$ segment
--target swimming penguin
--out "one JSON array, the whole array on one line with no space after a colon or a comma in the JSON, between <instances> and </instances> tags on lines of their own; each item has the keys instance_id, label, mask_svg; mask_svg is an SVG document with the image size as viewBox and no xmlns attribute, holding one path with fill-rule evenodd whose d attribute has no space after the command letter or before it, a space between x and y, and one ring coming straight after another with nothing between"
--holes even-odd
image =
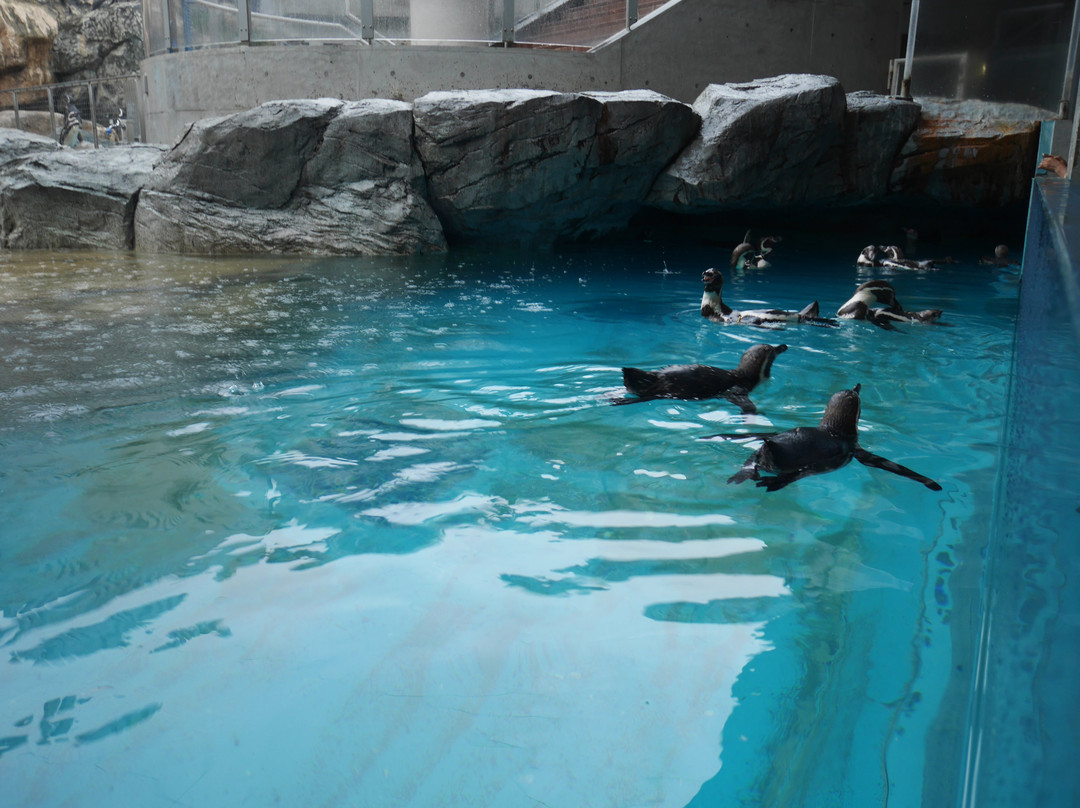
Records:
<instances>
[{"instance_id":1,"label":"swimming penguin","mask_svg":"<svg viewBox=\"0 0 1080 808\"><path fill-rule=\"evenodd\" d=\"M732 269L759 268L767 268L772 265L766 260L766 256L773 251L775 244L781 241L783 237L775 236L767 236L761 239L756 249L750 240L752 231L747 230L743 241L733 250L730 265Z\"/></svg>"},{"instance_id":2,"label":"swimming penguin","mask_svg":"<svg viewBox=\"0 0 1080 808\"><path fill-rule=\"evenodd\" d=\"M744 352L736 369L730 370L700 364L667 366L657 371L649 371L628 367L622 368L624 386L635 396L612 400L617 405L647 401L660 398L696 400L723 397L740 408L743 413L754 413L757 409L747 396L759 383L770 377L771 367L776 357L787 350L787 345L755 344Z\"/></svg>"},{"instance_id":3,"label":"swimming penguin","mask_svg":"<svg viewBox=\"0 0 1080 808\"><path fill-rule=\"evenodd\" d=\"M73 147L77 145L81 138L81 115L71 96L65 94L65 99L67 103L67 113L65 122L61 130L58 140L64 146L69 147Z\"/></svg>"},{"instance_id":4,"label":"swimming penguin","mask_svg":"<svg viewBox=\"0 0 1080 808\"><path fill-rule=\"evenodd\" d=\"M984 256L980 259L979 264L999 267L1018 266L1009 256L1009 249L1007 245L1000 244L995 247L994 256Z\"/></svg>"},{"instance_id":5,"label":"swimming penguin","mask_svg":"<svg viewBox=\"0 0 1080 808\"><path fill-rule=\"evenodd\" d=\"M737 323L768 327L793 322L833 326L837 325L835 320L819 317L819 306L816 300L799 311L775 309L756 309L736 311L723 302L722 297L723 276L721 272L714 268L708 268L702 275L704 289L701 305L702 316L721 323L730 324Z\"/></svg>"},{"instance_id":6,"label":"swimming penguin","mask_svg":"<svg viewBox=\"0 0 1080 808\"><path fill-rule=\"evenodd\" d=\"M866 320L887 330L894 330L893 322L921 323L936 323L942 315L942 309L930 309L919 311L907 311L903 309L897 298L894 287L888 282L879 279L866 282L858 286L852 296L837 310L837 317L844 319ZM872 307L876 303L882 304L883 308Z\"/></svg>"},{"instance_id":7,"label":"swimming penguin","mask_svg":"<svg viewBox=\"0 0 1080 808\"><path fill-rule=\"evenodd\" d=\"M710 436L702 439L736 439L757 438L763 441L762 445L727 482L737 484L749 479L755 480L757 486L776 491L804 477L834 471L848 464L852 458L867 466L882 469L916 481L935 491L943 490L937 482L897 463L862 449L858 442L858 423L861 406L859 392L862 386L857 384L854 388L833 393L818 427L802 427L779 433L728 433ZM771 472L774 476L761 476L762 471Z\"/></svg>"},{"instance_id":8,"label":"swimming penguin","mask_svg":"<svg viewBox=\"0 0 1080 808\"><path fill-rule=\"evenodd\" d=\"M868 245L861 250L856 262L858 266L869 267L884 267L900 269L930 270L939 268L939 264L950 264L955 262L952 258L916 260L905 258L902 250L897 246Z\"/></svg>"}]
</instances>

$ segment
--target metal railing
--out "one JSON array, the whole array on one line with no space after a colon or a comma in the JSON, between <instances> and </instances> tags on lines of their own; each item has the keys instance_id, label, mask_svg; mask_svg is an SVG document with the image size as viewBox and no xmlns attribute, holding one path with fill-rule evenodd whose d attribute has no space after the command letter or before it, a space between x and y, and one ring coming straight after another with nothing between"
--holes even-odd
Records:
<instances>
[{"instance_id":1,"label":"metal railing","mask_svg":"<svg viewBox=\"0 0 1080 808\"><path fill-rule=\"evenodd\" d=\"M141 120L138 107L137 74L111 78L99 78L11 89L0 92L0 126L48 136L62 142L66 131L75 144L93 144L93 148L142 141ZM77 121L77 130L73 134L69 125Z\"/></svg>"},{"instance_id":2,"label":"metal railing","mask_svg":"<svg viewBox=\"0 0 1080 808\"><path fill-rule=\"evenodd\" d=\"M370 44L458 44L463 43L544 45L567 48L587 48L637 24L639 17L664 5L668 0L143 0L144 39L149 55L234 44L245 45L274 42L361 41ZM579 30L576 37L565 32L580 18L591 18L584 33Z\"/></svg>"}]
</instances>

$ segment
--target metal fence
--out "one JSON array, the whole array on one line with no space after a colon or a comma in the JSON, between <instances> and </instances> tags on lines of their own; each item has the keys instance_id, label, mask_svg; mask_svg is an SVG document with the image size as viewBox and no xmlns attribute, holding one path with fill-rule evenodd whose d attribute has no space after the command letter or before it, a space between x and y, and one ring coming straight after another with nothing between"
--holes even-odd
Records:
<instances>
[{"instance_id":1,"label":"metal fence","mask_svg":"<svg viewBox=\"0 0 1080 808\"><path fill-rule=\"evenodd\" d=\"M76 147L102 147L142 141L137 74L105 79L92 79L0 91L0 126L17 129L55 138L65 145Z\"/></svg>"},{"instance_id":2,"label":"metal fence","mask_svg":"<svg viewBox=\"0 0 1080 808\"><path fill-rule=\"evenodd\" d=\"M142 0L147 55L233 44L350 40L382 45L471 43L589 48L632 26L640 17L665 5L668 0Z\"/></svg>"}]
</instances>

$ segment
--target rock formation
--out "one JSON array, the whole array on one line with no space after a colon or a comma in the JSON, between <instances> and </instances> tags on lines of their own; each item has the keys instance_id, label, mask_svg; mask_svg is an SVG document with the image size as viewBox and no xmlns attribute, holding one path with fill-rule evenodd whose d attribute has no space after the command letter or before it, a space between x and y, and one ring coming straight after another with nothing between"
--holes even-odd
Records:
<instances>
[{"instance_id":1,"label":"rock formation","mask_svg":"<svg viewBox=\"0 0 1080 808\"><path fill-rule=\"evenodd\" d=\"M122 148L91 150L62 149L50 138L9 130L0 134L0 156L16 155L5 160L0 171L0 245L12 249L56 249L60 248L131 249L134 245L132 222L139 191L149 178L154 162L161 157L162 148L153 146L133 146Z\"/></svg>"},{"instance_id":2,"label":"rock formation","mask_svg":"<svg viewBox=\"0 0 1080 808\"><path fill-rule=\"evenodd\" d=\"M24 2L20 0L1 0L0 5L0 90L47 84L54 80L51 59L51 49L58 32L58 22L55 15L39 3Z\"/></svg>"},{"instance_id":3,"label":"rock formation","mask_svg":"<svg viewBox=\"0 0 1080 808\"><path fill-rule=\"evenodd\" d=\"M820 76L785 76L749 83L708 87L692 107L652 92L572 93L514 90L431 93L412 103L374 99L350 103L331 99L274 101L237 114L198 122L167 153L118 147L75 153L24 132L0 139L0 232L6 247L122 247L133 242L147 251L229 254L404 254L444 250L448 240L542 246L624 230L636 213L652 210L684 214L915 201L970 207L1009 205L1026 199L1037 156L1039 111L1026 106L920 100L919 104L869 93L844 94L836 80Z\"/></svg>"},{"instance_id":4,"label":"rock formation","mask_svg":"<svg viewBox=\"0 0 1080 808\"><path fill-rule=\"evenodd\" d=\"M1020 104L920 99L921 114L920 123L904 146L891 172L890 191L893 195L980 206L1000 206L1027 197L1038 156L1039 126L1034 108Z\"/></svg>"},{"instance_id":5,"label":"rock formation","mask_svg":"<svg viewBox=\"0 0 1080 808\"><path fill-rule=\"evenodd\" d=\"M703 121L699 135L658 178L647 199L651 205L676 212L708 212L736 207L781 206L802 203L815 193L811 183L814 167L842 137L845 108L845 95L837 79L824 76L785 75L755 82L707 86L692 106Z\"/></svg>"},{"instance_id":6,"label":"rock formation","mask_svg":"<svg viewBox=\"0 0 1080 808\"><path fill-rule=\"evenodd\" d=\"M657 173L672 159L698 129L698 118L687 105L650 91L611 93L564 93L524 90L433 92L415 101L416 144L427 173L431 201L451 240L485 239L542 245L601 234L623 227L640 206Z\"/></svg>"},{"instance_id":7,"label":"rock formation","mask_svg":"<svg viewBox=\"0 0 1080 808\"><path fill-rule=\"evenodd\" d=\"M352 103L324 99L266 103L244 113L197 122L160 162L142 193L135 219L136 240L141 248L159 252L244 253L401 254L444 249L444 234L425 196L425 178L412 142L412 112L410 104L386 100L371 100Z\"/></svg>"}]
</instances>

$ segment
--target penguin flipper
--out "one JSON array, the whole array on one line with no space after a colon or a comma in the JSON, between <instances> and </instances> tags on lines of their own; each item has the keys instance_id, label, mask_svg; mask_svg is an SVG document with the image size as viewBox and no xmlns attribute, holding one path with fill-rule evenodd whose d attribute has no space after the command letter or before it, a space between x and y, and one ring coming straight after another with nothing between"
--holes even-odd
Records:
<instances>
[{"instance_id":1,"label":"penguin flipper","mask_svg":"<svg viewBox=\"0 0 1080 808\"><path fill-rule=\"evenodd\" d=\"M747 414L757 413L756 407L748 396L748 392L742 388L731 388L721 395L733 404L739 407L742 413Z\"/></svg>"},{"instance_id":2,"label":"penguin flipper","mask_svg":"<svg viewBox=\"0 0 1080 808\"><path fill-rule=\"evenodd\" d=\"M698 438L703 441L712 440L726 440L749 439L763 439L772 437L780 433L772 432L754 432L745 433L719 433Z\"/></svg>"},{"instance_id":3,"label":"penguin flipper","mask_svg":"<svg viewBox=\"0 0 1080 808\"><path fill-rule=\"evenodd\" d=\"M655 400L655 397L649 396L630 396L632 397L627 397L611 399L611 405L623 405Z\"/></svg>"},{"instance_id":4,"label":"penguin flipper","mask_svg":"<svg viewBox=\"0 0 1080 808\"><path fill-rule=\"evenodd\" d=\"M942 486L933 480L910 469L878 455L869 452L858 446L854 451L854 457L861 463L869 467L879 468L916 481L921 483L931 490L938 491L942 490Z\"/></svg>"},{"instance_id":5,"label":"penguin flipper","mask_svg":"<svg viewBox=\"0 0 1080 808\"><path fill-rule=\"evenodd\" d=\"M760 486L760 478L756 462L756 455L748 459L744 465L732 476L727 481L728 484L738 484L743 482L748 479L756 480Z\"/></svg>"},{"instance_id":6,"label":"penguin flipper","mask_svg":"<svg viewBox=\"0 0 1080 808\"><path fill-rule=\"evenodd\" d=\"M762 487L771 492L779 490L803 477L808 475L804 473L793 473L759 478L756 483L757 487Z\"/></svg>"}]
</instances>

